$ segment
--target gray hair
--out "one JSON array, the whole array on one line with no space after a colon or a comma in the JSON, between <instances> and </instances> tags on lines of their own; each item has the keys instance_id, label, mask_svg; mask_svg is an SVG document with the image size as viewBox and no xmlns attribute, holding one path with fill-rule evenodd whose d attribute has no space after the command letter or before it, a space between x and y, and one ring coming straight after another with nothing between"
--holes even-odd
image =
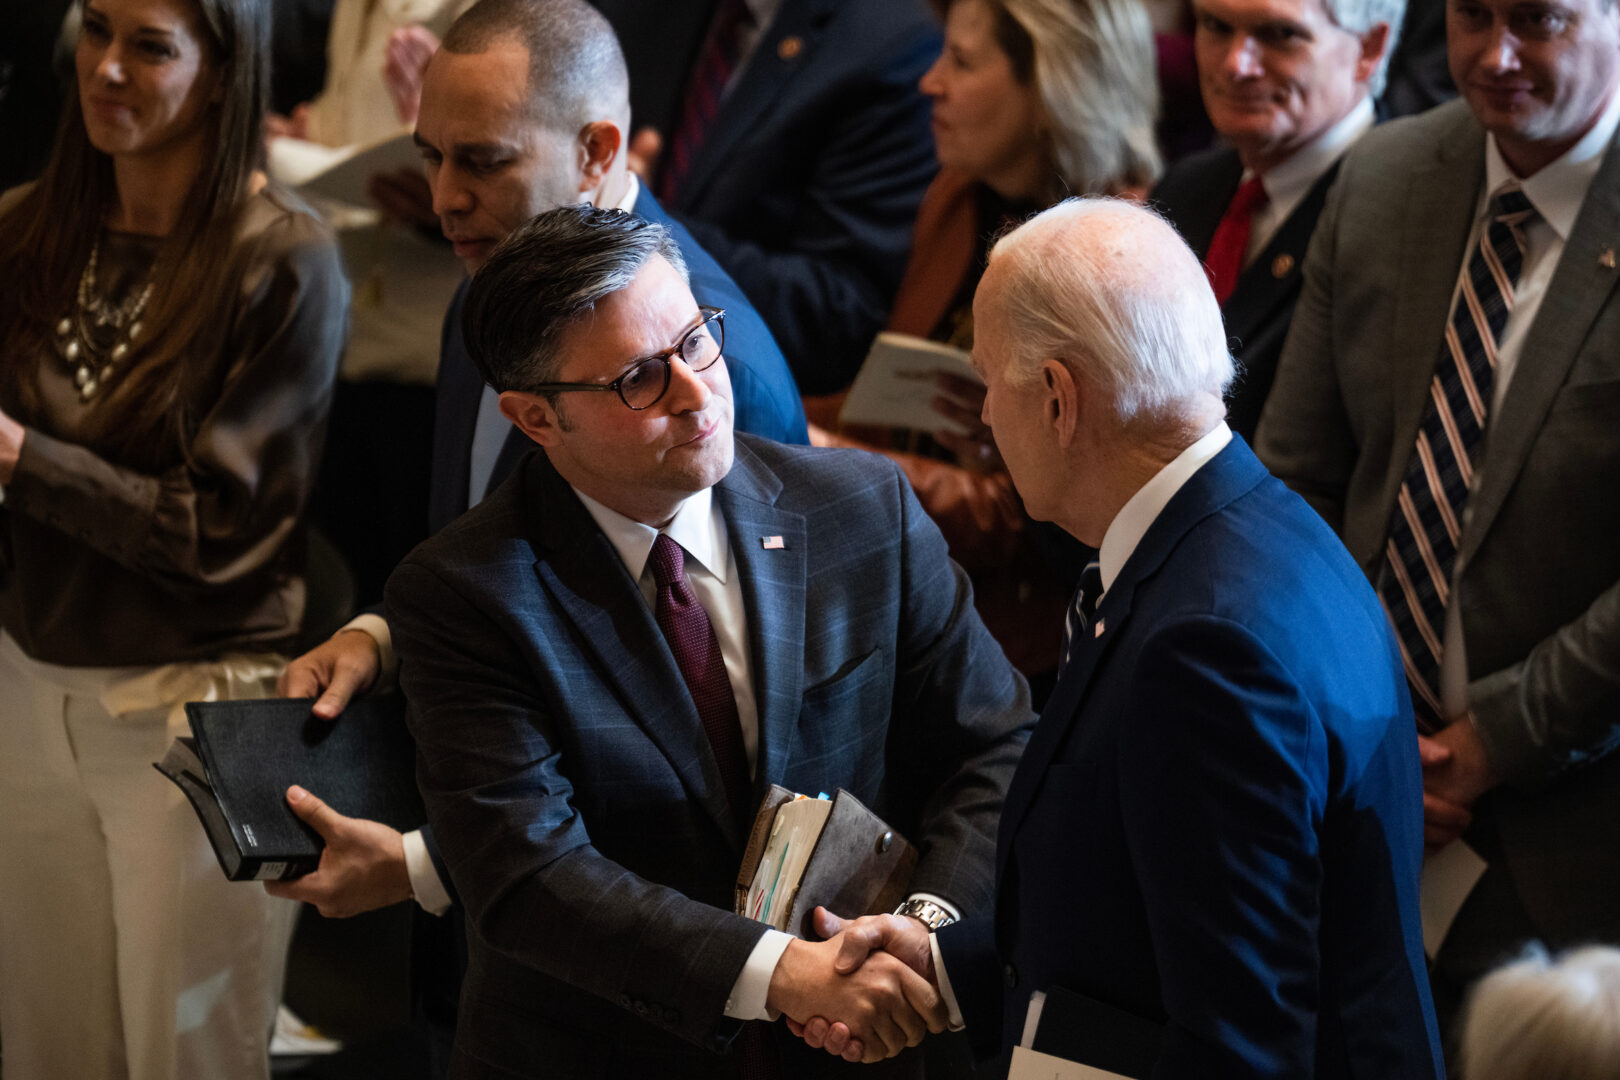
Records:
<instances>
[{"instance_id":1,"label":"gray hair","mask_svg":"<svg viewBox=\"0 0 1620 1080\"><path fill-rule=\"evenodd\" d=\"M1518 960L1497 969L1480 982L1471 997L1461 1041L1463 1073L1472 1080L1595 1080L1620 1076L1620 950L1606 946L1582 947L1554 959L1537 943Z\"/></svg>"},{"instance_id":2,"label":"gray hair","mask_svg":"<svg viewBox=\"0 0 1620 1080\"><path fill-rule=\"evenodd\" d=\"M1388 23L1389 31L1381 61L1369 81L1370 96L1375 99L1381 95L1385 86L1388 68L1397 45L1407 6L1406 0L1323 0L1326 12L1335 25L1359 37L1363 36L1380 23Z\"/></svg>"},{"instance_id":3,"label":"gray hair","mask_svg":"<svg viewBox=\"0 0 1620 1080\"><path fill-rule=\"evenodd\" d=\"M1153 31L1149 18L1137 0L992 0L998 41L1021 83L1033 84L1049 120L1052 162L1070 194L1100 194L1132 186L1148 188L1163 170L1153 131L1159 104Z\"/></svg>"},{"instance_id":4,"label":"gray hair","mask_svg":"<svg viewBox=\"0 0 1620 1080\"><path fill-rule=\"evenodd\" d=\"M481 54L500 41L515 40L528 50L527 96L530 114L550 127L571 134L595 120L612 120L625 129L629 122L629 76L621 47L609 22L585 0L480 0L451 24L440 47L453 54Z\"/></svg>"},{"instance_id":5,"label":"gray hair","mask_svg":"<svg viewBox=\"0 0 1620 1080\"><path fill-rule=\"evenodd\" d=\"M561 334L593 312L598 301L629 286L652 257L663 257L686 280L686 264L670 230L623 211L581 204L545 211L511 233L470 280L463 311L463 335L467 350L488 384L498 391L529 389L553 381L563 360L556 347Z\"/></svg>"},{"instance_id":6,"label":"gray hair","mask_svg":"<svg viewBox=\"0 0 1620 1080\"><path fill-rule=\"evenodd\" d=\"M1123 200L1091 197L1065 200L1000 238L990 253L990 263L1002 271L1006 337L1013 352L1005 376L1013 385L1030 386L1045 361L1054 357L1110 394L1119 421L1170 424L1192 417L1204 395L1222 396L1234 373L1219 309L1203 267L1171 225L1154 212Z\"/></svg>"}]
</instances>

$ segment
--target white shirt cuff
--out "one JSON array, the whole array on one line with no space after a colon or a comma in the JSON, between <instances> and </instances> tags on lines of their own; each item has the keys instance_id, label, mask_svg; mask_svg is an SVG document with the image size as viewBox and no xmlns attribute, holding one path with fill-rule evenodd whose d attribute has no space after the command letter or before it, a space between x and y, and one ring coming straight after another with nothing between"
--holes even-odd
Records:
<instances>
[{"instance_id":1,"label":"white shirt cuff","mask_svg":"<svg viewBox=\"0 0 1620 1080\"><path fill-rule=\"evenodd\" d=\"M370 612L355 616L338 631L360 630L372 637L378 649L380 665L376 682L370 690L374 693L392 689L397 684L398 656L392 648L390 628L383 618Z\"/></svg>"},{"instance_id":2,"label":"white shirt cuff","mask_svg":"<svg viewBox=\"0 0 1620 1080\"><path fill-rule=\"evenodd\" d=\"M426 845L420 830L413 830L402 835L407 870L414 898L421 907L430 914L437 916L443 915L452 905L452 901L427 850Z\"/></svg>"},{"instance_id":3,"label":"white shirt cuff","mask_svg":"<svg viewBox=\"0 0 1620 1080\"><path fill-rule=\"evenodd\" d=\"M937 988L947 1009L949 1029L953 1031L964 1030L965 1025L946 970L937 938L937 934L930 933L930 946Z\"/></svg>"},{"instance_id":4,"label":"white shirt cuff","mask_svg":"<svg viewBox=\"0 0 1620 1080\"><path fill-rule=\"evenodd\" d=\"M768 1008L766 1003L770 982L780 958L794 938L790 935L774 929L767 929L752 951L732 988L724 1009L724 1016L742 1020L776 1020L778 1015Z\"/></svg>"}]
</instances>

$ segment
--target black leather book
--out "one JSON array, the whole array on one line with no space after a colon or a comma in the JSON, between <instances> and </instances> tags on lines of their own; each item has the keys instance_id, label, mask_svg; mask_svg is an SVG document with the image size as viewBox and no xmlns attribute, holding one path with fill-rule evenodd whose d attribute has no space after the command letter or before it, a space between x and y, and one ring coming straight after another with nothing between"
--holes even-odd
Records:
<instances>
[{"instance_id":1,"label":"black leather book","mask_svg":"<svg viewBox=\"0 0 1620 1080\"><path fill-rule=\"evenodd\" d=\"M336 721L325 721L310 714L313 699L276 699L186 704L193 737L177 739L156 768L183 790L207 832L218 861L229 880L288 880L315 870L325 841L293 813L284 796L289 785L300 784L343 815L380 821L403 831L421 826L426 817L415 781L415 748L405 724L403 697L392 694L355 699Z\"/></svg>"}]
</instances>

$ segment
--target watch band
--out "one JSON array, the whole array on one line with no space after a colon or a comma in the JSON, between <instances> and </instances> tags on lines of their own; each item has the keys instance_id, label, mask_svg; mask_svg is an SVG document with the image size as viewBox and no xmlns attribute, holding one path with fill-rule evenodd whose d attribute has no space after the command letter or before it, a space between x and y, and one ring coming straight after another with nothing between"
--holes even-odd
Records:
<instances>
[{"instance_id":1,"label":"watch band","mask_svg":"<svg viewBox=\"0 0 1620 1080\"><path fill-rule=\"evenodd\" d=\"M942 906L930 900L914 898L903 901L895 910L894 914L915 918L922 922L933 931L957 921L955 917Z\"/></svg>"}]
</instances>

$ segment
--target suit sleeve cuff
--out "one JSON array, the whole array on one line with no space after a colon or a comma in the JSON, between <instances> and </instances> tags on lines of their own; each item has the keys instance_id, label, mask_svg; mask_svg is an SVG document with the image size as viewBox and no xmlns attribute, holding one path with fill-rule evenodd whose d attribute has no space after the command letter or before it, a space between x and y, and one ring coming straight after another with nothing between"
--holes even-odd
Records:
<instances>
[{"instance_id":1,"label":"suit sleeve cuff","mask_svg":"<svg viewBox=\"0 0 1620 1080\"><path fill-rule=\"evenodd\" d=\"M453 903L429 855L420 829L403 834L405 858L413 896L421 907L430 914L437 916L445 914Z\"/></svg>"},{"instance_id":2,"label":"suit sleeve cuff","mask_svg":"<svg viewBox=\"0 0 1620 1080\"><path fill-rule=\"evenodd\" d=\"M397 685L398 657L392 647L391 632L385 619L376 614L368 612L355 616L338 631L359 630L369 635L375 643L379 653L380 666L376 682L372 689L374 693L393 689Z\"/></svg>"},{"instance_id":3,"label":"suit sleeve cuff","mask_svg":"<svg viewBox=\"0 0 1620 1080\"><path fill-rule=\"evenodd\" d=\"M1527 711L1522 700L1524 664L1519 663L1476 680L1469 685L1467 718L1478 735L1493 773L1501 782L1531 787L1557 774L1557 763L1549 758L1544 737L1539 737L1526 718Z\"/></svg>"},{"instance_id":4,"label":"suit sleeve cuff","mask_svg":"<svg viewBox=\"0 0 1620 1080\"><path fill-rule=\"evenodd\" d=\"M965 1029L965 1023L948 975L936 934L930 933L930 946L937 988L947 1009L949 1027L953 1032Z\"/></svg>"},{"instance_id":5,"label":"suit sleeve cuff","mask_svg":"<svg viewBox=\"0 0 1620 1080\"><path fill-rule=\"evenodd\" d=\"M768 928L756 944L732 988L724 1010L724 1016L741 1020L776 1020L778 1015L768 1008L766 1002L771 979L778 961L794 937L780 931Z\"/></svg>"}]
</instances>

